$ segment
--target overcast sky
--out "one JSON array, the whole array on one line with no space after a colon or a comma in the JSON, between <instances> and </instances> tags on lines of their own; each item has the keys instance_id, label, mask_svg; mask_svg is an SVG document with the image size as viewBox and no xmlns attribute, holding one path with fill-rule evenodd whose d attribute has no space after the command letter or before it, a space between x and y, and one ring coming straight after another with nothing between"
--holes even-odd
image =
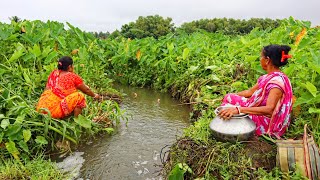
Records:
<instances>
[{"instance_id":1,"label":"overcast sky","mask_svg":"<svg viewBox=\"0 0 320 180\"><path fill-rule=\"evenodd\" d=\"M311 21L313 26L320 25L320 0L103 0L12 0L0 0L0 22L9 22L8 17L17 16L23 19L34 20L55 20L61 22L69 22L83 30L90 31L107 31L111 32L117 29L120 29L122 25L136 20L139 16L158 15L165 17L172 17L174 25L178 26L185 22L189 22L204 18L219 18L223 17L239 19L248 19L252 17L256 17L263 18L267 17L272 19L279 18L285 18L292 16L297 19Z\"/></svg>"}]
</instances>

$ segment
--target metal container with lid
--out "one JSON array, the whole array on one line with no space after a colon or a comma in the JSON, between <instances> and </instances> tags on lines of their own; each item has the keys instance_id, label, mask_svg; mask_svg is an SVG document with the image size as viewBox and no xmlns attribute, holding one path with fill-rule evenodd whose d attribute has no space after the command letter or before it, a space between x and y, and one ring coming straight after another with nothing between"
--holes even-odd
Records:
<instances>
[{"instance_id":1,"label":"metal container with lid","mask_svg":"<svg viewBox=\"0 0 320 180\"><path fill-rule=\"evenodd\" d=\"M224 108L229 108L233 106L219 106L215 111L215 112L217 116L212 120L210 124L210 128L213 132L213 135L217 138L221 140L232 141L232 142L239 141L244 141L248 139L254 134L256 127L255 123L249 118L247 114L243 114L243 113L235 115L232 116L230 120L225 120L218 116L219 111L223 109Z\"/></svg>"}]
</instances>

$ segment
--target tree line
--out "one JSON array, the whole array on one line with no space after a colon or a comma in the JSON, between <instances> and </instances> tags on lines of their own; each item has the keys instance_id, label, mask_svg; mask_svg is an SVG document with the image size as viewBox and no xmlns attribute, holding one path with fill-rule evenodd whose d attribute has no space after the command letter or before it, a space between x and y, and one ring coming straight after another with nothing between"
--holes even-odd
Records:
<instances>
[{"instance_id":1,"label":"tree line","mask_svg":"<svg viewBox=\"0 0 320 180\"><path fill-rule=\"evenodd\" d=\"M282 20L278 19L274 20L269 18L252 18L248 20L227 18L202 19L190 22L183 23L180 27L176 27L172 21L172 17L164 18L158 15L148 16L144 17L140 16L135 22L131 22L122 26L120 30L116 30L112 33L106 32L98 32L100 33L95 32L94 35L99 38L111 38L124 37L134 39L136 38L139 39L147 37L153 37L157 39L162 36L175 32L179 33L184 32L190 34L194 32L201 31L205 31L214 33L218 32L229 35L241 35L250 33L254 28L259 28L264 30L268 28L274 29L279 26Z\"/></svg>"},{"instance_id":2,"label":"tree line","mask_svg":"<svg viewBox=\"0 0 320 180\"><path fill-rule=\"evenodd\" d=\"M141 17L140 15L136 21L126 24L122 25L121 30L116 30L112 33L108 32L91 32L95 37L103 39L109 38L113 39L119 37L124 37L134 39L136 38L139 39L147 37L153 37L157 39L162 36L175 32L184 32L190 34L194 32L201 31L205 31L214 33L218 32L229 35L241 35L250 33L254 28L259 28L264 30L268 28L274 29L280 25L281 21L280 19L273 20L269 18L252 18L248 20L227 18L202 19L190 22L183 23L180 27L175 27L171 17L164 18L158 15ZM19 21L21 20L18 16L14 16L8 19L15 21Z\"/></svg>"}]
</instances>

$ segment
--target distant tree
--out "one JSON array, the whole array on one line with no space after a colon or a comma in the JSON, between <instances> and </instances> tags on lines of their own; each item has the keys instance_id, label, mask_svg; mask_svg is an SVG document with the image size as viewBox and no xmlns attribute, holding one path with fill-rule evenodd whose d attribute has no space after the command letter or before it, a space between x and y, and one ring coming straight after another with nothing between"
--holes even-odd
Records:
<instances>
[{"instance_id":1,"label":"distant tree","mask_svg":"<svg viewBox=\"0 0 320 180\"><path fill-rule=\"evenodd\" d=\"M10 19L8 20L16 22L22 21L20 20L22 19L17 16L13 16L8 18Z\"/></svg>"},{"instance_id":2,"label":"distant tree","mask_svg":"<svg viewBox=\"0 0 320 180\"><path fill-rule=\"evenodd\" d=\"M105 33L100 31L98 34L98 37L101 39L105 39L111 34L109 32L105 32Z\"/></svg>"},{"instance_id":3,"label":"distant tree","mask_svg":"<svg viewBox=\"0 0 320 180\"><path fill-rule=\"evenodd\" d=\"M144 17L140 16L135 22L131 22L128 24L123 25L121 28L121 33L124 37L131 38L138 38L151 37L158 38L167 34L174 31L174 25L171 18L167 18L165 19L162 17L158 15L153 15L155 16L148 16Z\"/></svg>"},{"instance_id":4,"label":"distant tree","mask_svg":"<svg viewBox=\"0 0 320 180\"><path fill-rule=\"evenodd\" d=\"M112 39L116 39L117 37L121 37L122 35L119 30L115 30L115 31L111 33L108 37L108 38Z\"/></svg>"},{"instance_id":5,"label":"distant tree","mask_svg":"<svg viewBox=\"0 0 320 180\"><path fill-rule=\"evenodd\" d=\"M210 32L222 32L222 33L231 35L238 34L246 34L250 32L255 28L265 29L270 28L275 28L279 26L281 20L273 20L268 18L264 19L260 18L252 18L248 20L231 19L223 18L215 18L213 19L202 19L195 21L189 22L182 24L180 28L177 29L182 30L183 30L189 34L199 30L204 30Z\"/></svg>"},{"instance_id":6,"label":"distant tree","mask_svg":"<svg viewBox=\"0 0 320 180\"><path fill-rule=\"evenodd\" d=\"M90 32L97 38L104 39L109 38L107 37L111 35L110 34L107 30L107 32L101 32L101 30L98 34L98 32Z\"/></svg>"}]
</instances>

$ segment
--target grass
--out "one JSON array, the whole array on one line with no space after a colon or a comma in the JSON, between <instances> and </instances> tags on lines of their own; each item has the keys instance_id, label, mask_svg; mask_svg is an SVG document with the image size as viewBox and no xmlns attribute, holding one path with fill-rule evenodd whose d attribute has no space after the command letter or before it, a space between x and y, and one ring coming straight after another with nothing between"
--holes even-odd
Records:
<instances>
[{"instance_id":1,"label":"grass","mask_svg":"<svg viewBox=\"0 0 320 180\"><path fill-rule=\"evenodd\" d=\"M45 160L42 156L38 156L38 157L34 159L31 161L22 162L22 163L16 160L12 160L6 159L6 161L0 163L0 179L3 180L29 179L34 180L32 179L41 180L48 180L53 179L57 180L62 179L67 179L68 175L63 174L60 172L55 164L49 160Z\"/></svg>"}]
</instances>

